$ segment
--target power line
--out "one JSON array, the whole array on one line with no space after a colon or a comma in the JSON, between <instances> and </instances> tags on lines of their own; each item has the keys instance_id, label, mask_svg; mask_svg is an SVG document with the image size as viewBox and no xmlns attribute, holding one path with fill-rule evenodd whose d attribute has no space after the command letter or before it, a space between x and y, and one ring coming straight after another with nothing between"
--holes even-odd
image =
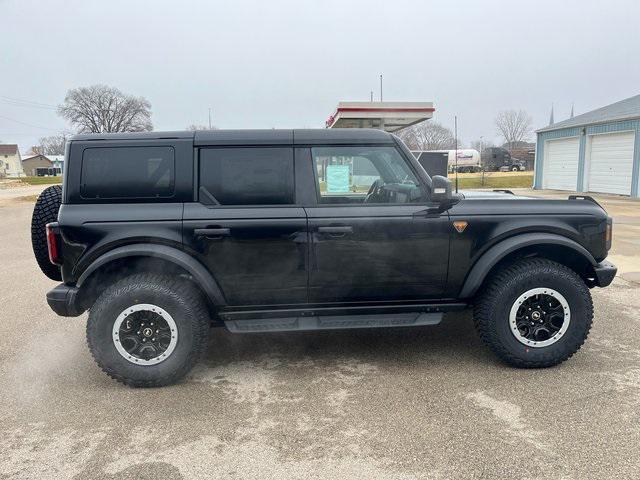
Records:
<instances>
[{"instance_id":1,"label":"power line","mask_svg":"<svg viewBox=\"0 0 640 480\"><path fill-rule=\"evenodd\" d=\"M44 127L27 123L25 122L8 117L0 115L0 118L11 121L16 123L35 128L54 131L59 132L63 130L61 129L56 129L48 127Z\"/></svg>"},{"instance_id":2,"label":"power line","mask_svg":"<svg viewBox=\"0 0 640 480\"><path fill-rule=\"evenodd\" d=\"M15 103L8 101L2 100L0 102L4 105L23 107L41 109L53 111L57 109L54 107L50 107L34 105L27 104Z\"/></svg>"},{"instance_id":3,"label":"power line","mask_svg":"<svg viewBox=\"0 0 640 480\"><path fill-rule=\"evenodd\" d=\"M2 95L0 98L11 102L35 106L51 108L57 108L57 106L55 105L39 102L28 100L11 97L6 96Z\"/></svg>"},{"instance_id":4,"label":"power line","mask_svg":"<svg viewBox=\"0 0 640 480\"><path fill-rule=\"evenodd\" d=\"M0 137L15 136L32 136L35 134L32 132L0 132Z\"/></svg>"}]
</instances>

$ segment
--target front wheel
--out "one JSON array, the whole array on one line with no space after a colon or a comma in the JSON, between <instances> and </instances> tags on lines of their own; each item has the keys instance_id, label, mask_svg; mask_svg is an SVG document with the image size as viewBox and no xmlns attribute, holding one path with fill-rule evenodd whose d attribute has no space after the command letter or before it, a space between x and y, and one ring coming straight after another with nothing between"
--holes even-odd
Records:
<instances>
[{"instance_id":1,"label":"front wheel","mask_svg":"<svg viewBox=\"0 0 640 480\"><path fill-rule=\"evenodd\" d=\"M109 287L101 294L90 311L87 326L87 340L91 353L102 370L117 381L133 387L156 387L176 383L188 373L206 348L210 326L205 303L198 290L185 280L157 274L137 274L123 279Z\"/></svg>"},{"instance_id":2,"label":"front wheel","mask_svg":"<svg viewBox=\"0 0 640 480\"><path fill-rule=\"evenodd\" d=\"M568 359L582 346L588 335L593 319L593 307L590 292L583 280L572 270L558 263L544 259L529 259L516 262L504 268L491 277L481 293L474 309L474 321L481 338L500 359L513 366L524 368L537 368L554 366Z\"/></svg>"}]
</instances>

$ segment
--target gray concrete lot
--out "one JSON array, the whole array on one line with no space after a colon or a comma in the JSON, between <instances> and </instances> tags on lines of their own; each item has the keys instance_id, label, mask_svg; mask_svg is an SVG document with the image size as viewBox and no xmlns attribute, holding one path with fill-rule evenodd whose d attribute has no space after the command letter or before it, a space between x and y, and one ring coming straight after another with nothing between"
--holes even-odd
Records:
<instances>
[{"instance_id":1,"label":"gray concrete lot","mask_svg":"<svg viewBox=\"0 0 640 480\"><path fill-rule=\"evenodd\" d=\"M163 389L132 390L112 381L95 366L86 347L84 335L86 316L72 319L59 318L47 307L44 293L55 284L40 274L31 253L28 233L32 204L14 200L0 206L2 258L0 269L0 478L219 478L240 479L301 478L414 479L487 478L537 478L570 479L639 478L640 467L640 284L619 277L611 288L593 290L596 317L588 342L576 356L559 367L543 370L517 370L503 366L480 344L468 313L450 315L439 326L413 329L235 336L220 329L214 330L207 356L183 384ZM632 264L638 256L639 203L617 199L614 257Z\"/></svg>"},{"instance_id":2,"label":"gray concrete lot","mask_svg":"<svg viewBox=\"0 0 640 480\"><path fill-rule=\"evenodd\" d=\"M44 189L50 185L30 185L16 186L16 182L0 182L0 206L8 206L26 201L35 201L34 197L40 194Z\"/></svg>"}]
</instances>

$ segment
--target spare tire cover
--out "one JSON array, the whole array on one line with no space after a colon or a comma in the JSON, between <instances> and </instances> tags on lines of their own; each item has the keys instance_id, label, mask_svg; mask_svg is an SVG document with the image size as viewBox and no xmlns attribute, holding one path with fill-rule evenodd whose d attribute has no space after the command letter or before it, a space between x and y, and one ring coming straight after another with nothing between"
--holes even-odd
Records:
<instances>
[{"instance_id":1,"label":"spare tire cover","mask_svg":"<svg viewBox=\"0 0 640 480\"><path fill-rule=\"evenodd\" d=\"M52 264L49 259L46 235L46 224L57 221L58 213L62 199L62 189L60 185L53 185L45 189L39 196L34 207L31 225L31 236L34 255L39 266L43 273L50 279L59 281L62 279L60 269L57 265Z\"/></svg>"}]
</instances>

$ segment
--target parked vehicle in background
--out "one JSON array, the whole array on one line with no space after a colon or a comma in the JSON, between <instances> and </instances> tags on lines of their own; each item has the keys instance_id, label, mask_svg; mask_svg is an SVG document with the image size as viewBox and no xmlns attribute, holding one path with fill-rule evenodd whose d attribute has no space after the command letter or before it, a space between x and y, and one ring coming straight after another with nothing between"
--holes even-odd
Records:
<instances>
[{"instance_id":1,"label":"parked vehicle in background","mask_svg":"<svg viewBox=\"0 0 640 480\"><path fill-rule=\"evenodd\" d=\"M478 172L482 170L480 154L477 150L471 149L454 149L450 150L413 151L414 156L419 157L429 153L434 159L438 154L447 157L447 167L449 173L454 173L457 168L458 173L467 173Z\"/></svg>"},{"instance_id":2,"label":"parked vehicle in background","mask_svg":"<svg viewBox=\"0 0 640 480\"><path fill-rule=\"evenodd\" d=\"M511 172L525 171L526 169L526 163L523 161L512 157L510 162L508 165L504 165L499 168L499 171L504 172L513 171Z\"/></svg>"},{"instance_id":3,"label":"parked vehicle in background","mask_svg":"<svg viewBox=\"0 0 640 480\"><path fill-rule=\"evenodd\" d=\"M471 149L460 149L456 150L448 150L448 158L449 172L452 173L456 171L459 173L471 173L478 172L482 170L480 154L477 150Z\"/></svg>"},{"instance_id":4,"label":"parked vehicle in background","mask_svg":"<svg viewBox=\"0 0 640 480\"><path fill-rule=\"evenodd\" d=\"M431 177L438 175L446 177L449 174L448 161L449 156L447 151L412 151L413 154L424 169Z\"/></svg>"},{"instance_id":5,"label":"parked vehicle in background","mask_svg":"<svg viewBox=\"0 0 640 480\"><path fill-rule=\"evenodd\" d=\"M511 156L521 161L527 171L533 171L535 162L535 143L522 142L521 144L516 144L516 146L510 149Z\"/></svg>"},{"instance_id":6,"label":"parked vehicle in background","mask_svg":"<svg viewBox=\"0 0 640 480\"><path fill-rule=\"evenodd\" d=\"M566 200L542 200L495 192L452 192L451 180L440 176L430 177L399 138L383 131L362 129L214 131L76 135L70 139L64 173L64 188L50 186L36 201L32 224L33 252L47 277L63 282L46 294L48 303L59 316L78 316L88 310L87 341L95 361L111 377L133 387L165 386L184 377L208 346L210 326L223 326L233 333L437 325L445 312L474 307L474 322L481 338L505 363L522 368L549 367L568 359L583 345L592 323L593 307L589 288L609 286L617 269L605 260L611 245L611 219L592 198L573 196Z\"/></svg>"},{"instance_id":7,"label":"parked vehicle in background","mask_svg":"<svg viewBox=\"0 0 640 480\"><path fill-rule=\"evenodd\" d=\"M526 168L526 162L512 157L511 153L503 147L489 147L484 149L482 153L481 163L485 171L524 171Z\"/></svg>"}]
</instances>

